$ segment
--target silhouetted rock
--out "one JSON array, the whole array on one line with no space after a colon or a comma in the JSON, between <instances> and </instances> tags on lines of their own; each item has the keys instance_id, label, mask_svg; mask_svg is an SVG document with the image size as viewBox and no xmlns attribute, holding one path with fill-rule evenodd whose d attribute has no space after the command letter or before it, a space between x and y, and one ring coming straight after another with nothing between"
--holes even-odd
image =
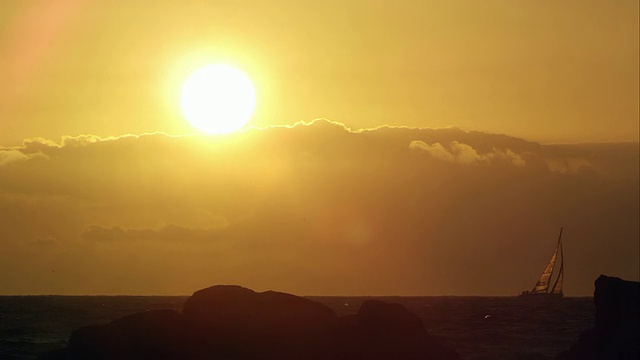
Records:
<instances>
[{"instance_id":1,"label":"silhouetted rock","mask_svg":"<svg viewBox=\"0 0 640 360\"><path fill-rule=\"evenodd\" d=\"M133 314L116 320L108 324L83 327L73 332L66 349L55 352L48 357L42 357L42 359L139 359L143 358L166 359L176 359L186 352L189 339L186 325L181 314L173 310L158 310Z\"/></svg>"},{"instance_id":2,"label":"silhouetted rock","mask_svg":"<svg viewBox=\"0 0 640 360\"><path fill-rule=\"evenodd\" d=\"M443 346L428 335L421 320L402 305L375 300L363 302L357 315L341 316L337 342L341 359L460 359L457 354Z\"/></svg>"},{"instance_id":3,"label":"silhouetted rock","mask_svg":"<svg viewBox=\"0 0 640 360\"><path fill-rule=\"evenodd\" d=\"M420 319L400 305L376 301L365 301L357 314L338 318L332 310L318 302L288 294L270 291L259 293L237 286L214 286L197 292L184 303L183 314L170 310L151 311L127 316L105 325L83 327L72 334L67 348L51 352L42 356L40 360L113 359L198 359L239 359L243 360L290 359L344 360L351 359L371 360L382 359L459 359L456 353L444 347L428 335Z\"/></svg>"},{"instance_id":4,"label":"silhouetted rock","mask_svg":"<svg viewBox=\"0 0 640 360\"><path fill-rule=\"evenodd\" d=\"M597 359L640 359L640 282L625 281L618 278L601 275L595 282L594 300L596 311Z\"/></svg>"},{"instance_id":5,"label":"silhouetted rock","mask_svg":"<svg viewBox=\"0 0 640 360\"><path fill-rule=\"evenodd\" d=\"M377 300L370 300L362 303L358 313L359 320L361 326L369 331L378 333L400 335L412 335L426 334L426 330L421 320L403 306L399 304L389 303Z\"/></svg>"},{"instance_id":6,"label":"silhouetted rock","mask_svg":"<svg viewBox=\"0 0 640 360\"><path fill-rule=\"evenodd\" d=\"M300 297L289 294L271 291L259 293L249 289L233 285L217 285L195 292L184 304L183 315L194 331L194 338L197 343L196 347L207 353L223 353L231 359L304 358L305 353L325 354L332 348L328 334L337 326L337 317L331 309L322 304Z\"/></svg>"},{"instance_id":7,"label":"silhouetted rock","mask_svg":"<svg viewBox=\"0 0 640 360\"><path fill-rule=\"evenodd\" d=\"M183 309L183 315L191 322L212 331L222 330L226 333L252 334L261 335L288 334L315 334L325 332L336 325L337 317L331 309L322 304L300 297L289 294L271 291L257 293L252 290L232 285L217 285L196 292L185 302Z\"/></svg>"},{"instance_id":8,"label":"silhouetted rock","mask_svg":"<svg viewBox=\"0 0 640 360\"><path fill-rule=\"evenodd\" d=\"M618 278L601 275L595 282L594 300L595 306L595 328L583 332L578 342L569 349L558 355L557 360L572 360L595 359L599 360L620 359L640 359L640 282L626 281Z\"/></svg>"}]
</instances>

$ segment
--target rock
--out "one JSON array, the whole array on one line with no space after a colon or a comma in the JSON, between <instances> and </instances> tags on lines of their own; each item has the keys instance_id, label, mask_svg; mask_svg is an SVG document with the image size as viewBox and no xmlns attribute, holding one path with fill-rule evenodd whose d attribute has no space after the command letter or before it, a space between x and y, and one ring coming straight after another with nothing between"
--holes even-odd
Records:
<instances>
[{"instance_id":1,"label":"rock","mask_svg":"<svg viewBox=\"0 0 640 360\"><path fill-rule=\"evenodd\" d=\"M40 359L140 359L144 358L165 359L178 359L187 349L189 338L185 324L181 314L173 310L159 310L133 314L116 320L108 324L83 327L73 332L70 338L67 348Z\"/></svg>"},{"instance_id":2,"label":"rock","mask_svg":"<svg viewBox=\"0 0 640 360\"><path fill-rule=\"evenodd\" d=\"M384 334L392 334L402 336L427 334L421 319L399 304L388 303L377 300L370 300L362 303L358 313L360 326L369 331Z\"/></svg>"},{"instance_id":3,"label":"rock","mask_svg":"<svg viewBox=\"0 0 640 360\"><path fill-rule=\"evenodd\" d=\"M322 304L304 298L289 294L271 291L257 293L252 290L238 286L228 285L217 285L196 292L184 303L183 312L186 319L195 324L214 332L222 331L225 333L261 335L290 334L302 335L315 334L326 332L337 323L337 317L331 309Z\"/></svg>"},{"instance_id":4,"label":"rock","mask_svg":"<svg viewBox=\"0 0 640 360\"><path fill-rule=\"evenodd\" d=\"M341 359L460 359L456 353L446 348L429 336L421 320L402 305L375 300L363 302L357 314L340 318L338 346Z\"/></svg>"},{"instance_id":5,"label":"rock","mask_svg":"<svg viewBox=\"0 0 640 360\"><path fill-rule=\"evenodd\" d=\"M595 282L594 300L596 309L595 323L597 340L596 359L640 359L640 282L625 281L618 278L601 275Z\"/></svg>"},{"instance_id":6,"label":"rock","mask_svg":"<svg viewBox=\"0 0 640 360\"><path fill-rule=\"evenodd\" d=\"M447 349L427 334L421 320L401 305L375 301L365 301L357 314L338 318L332 310L318 302L288 294L270 291L259 293L237 286L214 286L197 292L184 303L183 314L170 310L151 311L127 316L105 325L89 326L76 330L72 335L67 348L52 352L40 357L41 360L99 359L103 360L128 359L194 360L207 359L244 360L291 359L341 360L354 359L368 360L387 359L409 360L416 359L459 359L456 353Z\"/></svg>"},{"instance_id":7,"label":"rock","mask_svg":"<svg viewBox=\"0 0 640 360\"><path fill-rule=\"evenodd\" d=\"M304 353L314 353L325 354L330 347L328 335L337 326L337 317L331 309L322 304L294 295L271 291L259 293L249 289L233 285L217 285L195 292L184 304L183 315L194 329L199 342L206 352L219 353L221 348L232 358L304 358Z\"/></svg>"},{"instance_id":8,"label":"rock","mask_svg":"<svg viewBox=\"0 0 640 360\"><path fill-rule=\"evenodd\" d=\"M620 359L640 359L640 282L627 281L617 278L600 275L595 282L594 300L595 306L595 329L590 329L582 333L579 341L570 348L557 356L556 360L570 360L595 359L599 360Z\"/></svg>"}]
</instances>

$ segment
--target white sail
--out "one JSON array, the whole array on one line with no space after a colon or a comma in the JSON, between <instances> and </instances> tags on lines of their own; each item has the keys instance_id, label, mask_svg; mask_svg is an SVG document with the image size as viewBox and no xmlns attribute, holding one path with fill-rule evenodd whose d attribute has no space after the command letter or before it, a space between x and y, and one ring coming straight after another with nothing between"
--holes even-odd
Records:
<instances>
[{"instance_id":1,"label":"white sail","mask_svg":"<svg viewBox=\"0 0 640 360\"><path fill-rule=\"evenodd\" d=\"M529 295L535 295L535 298L563 298L563 283L564 273L562 236L563 228L561 228L556 247L545 269L537 282L531 291L523 291L520 297L529 297ZM554 273L557 274L552 286L552 280ZM559 266L556 269L556 262L559 262Z\"/></svg>"},{"instance_id":2,"label":"white sail","mask_svg":"<svg viewBox=\"0 0 640 360\"><path fill-rule=\"evenodd\" d=\"M556 248L547 266L536 284L530 293L536 294L545 293L549 293L550 283L553 273L555 264L559 252L560 254L560 269L558 277L552 289L551 293L554 293L556 291L562 292L563 261L562 244L561 240L563 228L561 228ZM559 290L556 290L559 284Z\"/></svg>"},{"instance_id":3,"label":"white sail","mask_svg":"<svg viewBox=\"0 0 640 360\"><path fill-rule=\"evenodd\" d=\"M552 256L547 266L539 279L531 292L534 293L544 293L548 292L549 284L555 264L557 256L558 250L558 246Z\"/></svg>"}]
</instances>

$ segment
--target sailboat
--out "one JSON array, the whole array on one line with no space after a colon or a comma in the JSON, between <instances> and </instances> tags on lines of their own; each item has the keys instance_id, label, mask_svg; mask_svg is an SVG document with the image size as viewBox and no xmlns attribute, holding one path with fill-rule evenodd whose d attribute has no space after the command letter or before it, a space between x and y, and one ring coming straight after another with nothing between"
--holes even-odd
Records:
<instances>
[{"instance_id":1,"label":"sailboat","mask_svg":"<svg viewBox=\"0 0 640 360\"><path fill-rule=\"evenodd\" d=\"M539 279L531 291L523 291L520 297L534 298L539 299L543 298L547 299L563 297L563 290L562 292L564 271L563 264L563 254L562 235L563 229L561 227L556 248L552 255L550 260ZM555 278L555 282L550 287L553 277L555 268L559 261L559 269Z\"/></svg>"}]
</instances>

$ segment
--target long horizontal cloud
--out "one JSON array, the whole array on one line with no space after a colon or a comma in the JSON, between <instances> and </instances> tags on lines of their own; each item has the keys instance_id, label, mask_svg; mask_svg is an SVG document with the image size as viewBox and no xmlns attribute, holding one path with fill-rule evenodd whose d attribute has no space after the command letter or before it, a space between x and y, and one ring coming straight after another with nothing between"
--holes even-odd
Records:
<instances>
[{"instance_id":1,"label":"long horizontal cloud","mask_svg":"<svg viewBox=\"0 0 640 360\"><path fill-rule=\"evenodd\" d=\"M250 141L254 139L262 140L267 132L271 138L278 138L283 132L296 133L300 139L305 136L306 128L313 127L314 134L322 137L332 133L339 136L360 138L359 142L368 141L373 144L377 138L383 137L390 145L403 146L407 144L412 149L422 151L437 159L464 164L480 164L495 161L505 161L517 166L525 166L529 156L535 162L543 162L551 172L574 173L581 168L589 168L598 170L598 165L590 162L589 157L579 153L568 156L550 151L554 146L546 146L503 135L489 134L474 131L468 132L455 127L436 129L428 129L397 127L382 127L374 129L352 130L340 123L320 119L309 123L300 122L292 126L278 126L255 129L228 137L191 135L185 136L172 136L161 133L155 133L103 138L93 135L65 136L58 142L41 138L26 139L21 147L0 149L0 166L13 162L37 158L46 158L51 154L63 153L65 148L74 148L95 145L99 143L118 143L124 145L135 141L157 143L170 142L172 138L175 144L184 144L183 150L195 147L199 147L211 149L227 145L230 141ZM271 144L275 149L279 146Z\"/></svg>"},{"instance_id":2,"label":"long horizontal cloud","mask_svg":"<svg viewBox=\"0 0 640 360\"><path fill-rule=\"evenodd\" d=\"M21 147L0 149L0 225L2 229L0 263L15 276L0 278L0 289L12 293L42 292L50 284L41 274L55 268L57 292L78 293L138 293L142 287L150 293L185 293L217 281L312 294L511 294L529 287L547 261L558 226L565 226L573 279L567 282L569 294L590 294L593 278L602 273L632 278L638 274L638 200L638 144L543 145L504 135L467 131L458 128L422 129L391 127L354 131L338 123L320 120L295 126L258 129L222 136L171 136L164 134L147 134L105 138L85 134L56 141L38 138L25 140Z\"/></svg>"},{"instance_id":3,"label":"long horizontal cloud","mask_svg":"<svg viewBox=\"0 0 640 360\"><path fill-rule=\"evenodd\" d=\"M104 227L97 225L89 225L82 233L82 238L89 241L100 242L135 241L175 241L179 242L192 241L201 241L214 240L220 236L220 229L191 229L173 225L164 226L158 229L123 229L117 226L113 227Z\"/></svg>"},{"instance_id":4,"label":"long horizontal cloud","mask_svg":"<svg viewBox=\"0 0 640 360\"><path fill-rule=\"evenodd\" d=\"M422 141L412 141L408 147L423 151L435 158L451 162L456 162L464 164L485 164L495 160L506 161L517 166L524 166L526 162L521 155L517 154L509 149L502 151L495 149L491 152L483 154L478 153L478 151L469 145L455 141L451 142L449 146L445 147L439 143L435 143L430 145Z\"/></svg>"}]
</instances>

